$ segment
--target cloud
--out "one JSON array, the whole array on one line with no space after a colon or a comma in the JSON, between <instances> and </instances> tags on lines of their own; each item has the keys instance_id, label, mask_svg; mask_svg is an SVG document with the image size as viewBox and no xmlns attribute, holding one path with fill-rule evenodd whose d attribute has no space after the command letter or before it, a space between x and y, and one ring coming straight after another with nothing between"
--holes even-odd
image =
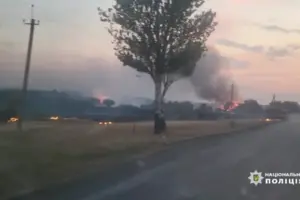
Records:
<instances>
[{"instance_id":1,"label":"cloud","mask_svg":"<svg viewBox=\"0 0 300 200\"><path fill-rule=\"evenodd\" d=\"M253 46L248 45L241 43L230 40L224 39L219 39L218 41L217 39L217 44L230 47L237 48L242 50L256 53L260 53L263 52L264 48L264 47L259 45Z\"/></svg>"},{"instance_id":2,"label":"cloud","mask_svg":"<svg viewBox=\"0 0 300 200\"><path fill-rule=\"evenodd\" d=\"M285 47L269 47L267 51L266 50L266 55L271 59L287 57L288 56L293 56L294 53L299 49L300 49L300 46L298 45L288 45Z\"/></svg>"},{"instance_id":3,"label":"cloud","mask_svg":"<svg viewBox=\"0 0 300 200\"><path fill-rule=\"evenodd\" d=\"M291 44L287 46L289 48L293 50L295 50L295 51L300 49L300 45L295 44Z\"/></svg>"},{"instance_id":4,"label":"cloud","mask_svg":"<svg viewBox=\"0 0 300 200\"><path fill-rule=\"evenodd\" d=\"M270 47L267 52L266 54L271 58L276 58L288 56L292 53L287 49L285 48L278 48Z\"/></svg>"},{"instance_id":5,"label":"cloud","mask_svg":"<svg viewBox=\"0 0 300 200\"><path fill-rule=\"evenodd\" d=\"M219 39L218 41L217 39L217 44L229 47L240 49L244 51L255 53L261 53L265 54L268 58L273 59L277 58L281 58L289 56L293 56L294 52L300 49L300 45L296 44L293 44L287 45L283 47L277 47L269 46L271 47L266 47L259 45L253 46L242 43L240 43L235 41L224 39ZM247 65L247 63L240 63L232 61L233 65Z\"/></svg>"},{"instance_id":6,"label":"cloud","mask_svg":"<svg viewBox=\"0 0 300 200\"><path fill-rule=\"evenodd\" d=\"M258 24L256 25L263 29L269 31L274 32L278 32L288 34L292 33L299 34L300 34L300 29L289 29L276 25L264 25Z\"/></svg>"}]
</instances>

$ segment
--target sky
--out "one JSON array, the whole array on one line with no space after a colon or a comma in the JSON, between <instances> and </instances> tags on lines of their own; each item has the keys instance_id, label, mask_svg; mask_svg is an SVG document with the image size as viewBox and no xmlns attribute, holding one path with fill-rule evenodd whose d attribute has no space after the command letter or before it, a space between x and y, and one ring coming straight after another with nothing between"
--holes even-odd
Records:
<instances>
[{"instance_id":1,"label":"sky","mask_svg":"<svg viewBox=\"0 0 300 200\"><path fill-rule=\"evenodd\" d=\"M49 0L0 0L0 87L21 87L29 33L29 27L23 24L22 19L30 19L30 5L35 4L35 18L40 20L40 25L36 27L29 85L29 89L48 89L77 90L87 95L92 95L96 97L108 96L119 101L125 96L154 97L153 85L147 74L139 74L129 67L124 67L114 55L111 39L106 30L105 25L100 23L97 7L106 8L112 6L112 0L61 0L57 1ZM211 9L217 13L218 26L206 44L217 49L220 54L230 60L230 71L243 99L254 98L264 104L270 102L274 92L279 100L291 100L300 101L300 0L207 0L202 9ZM182 80L172 86L167 95L167 99L199 101L199 99L188 81Z\"/></svg>"}]
</instances>

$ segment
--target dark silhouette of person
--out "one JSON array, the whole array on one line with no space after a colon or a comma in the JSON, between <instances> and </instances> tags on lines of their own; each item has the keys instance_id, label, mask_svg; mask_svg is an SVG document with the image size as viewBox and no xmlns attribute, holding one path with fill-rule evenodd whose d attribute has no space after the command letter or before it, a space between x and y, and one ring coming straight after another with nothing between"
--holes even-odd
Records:
<instances>
[{"instance_id":1,"label":"dark silhouette of person","mask_svg":"<svg viewBox=\"0 0 300 200\"><path fill-rule=\"evenodd\" d=\"M161 133L166 131L166 123L163 111L161 111L160 114L160 119L159 117L160 121L160 131Z\"/></svg>"},{"instance_id":2,"label":"dark silhouette of person","mask_svg":"<svg viewBox=\"0 0 300 200\"><path fill-rule=\"evenodd\" d=\"M156 112L154 116L155 126L154 130L155 134L160 134L166 130L166 123L164 117L163 111L159 111L157 112Z\"/></svg>"},{"instance_id":3,"label":"dark silhouette of person","mask_svg":"<svg viewBox=\"0 0 300 200\"><path fill-rule=\"evenodd\" d=\"M155 112L154 117L154 133L156 134L160 134L160 119L159 112Z\"/></svg>"}]
</instances>

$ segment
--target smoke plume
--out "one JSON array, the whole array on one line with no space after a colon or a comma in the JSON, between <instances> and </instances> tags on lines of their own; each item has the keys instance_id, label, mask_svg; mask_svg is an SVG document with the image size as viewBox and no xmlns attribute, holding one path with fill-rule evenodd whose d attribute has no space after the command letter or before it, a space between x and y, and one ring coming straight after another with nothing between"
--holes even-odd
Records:
<instances>
[{"instance_id":1,"label":"smoke plume","mask_svg":"<svg viewBox=\"0 0 300 200\"><path fill-rule=\"evenodd\" d=\"M229 101L231 98L231 89L233 82L230 72L229 65L227 58L223 57L216 49L211 47L208 51L204 57L199 60L193 74L190 78L191 83L194 87L195 91L199 97L206 100L213 101L219 103L223 103ZM236 86L234 86L234 100L237 100L238 96L238 91Z\"/></svg>"}]
</instances>

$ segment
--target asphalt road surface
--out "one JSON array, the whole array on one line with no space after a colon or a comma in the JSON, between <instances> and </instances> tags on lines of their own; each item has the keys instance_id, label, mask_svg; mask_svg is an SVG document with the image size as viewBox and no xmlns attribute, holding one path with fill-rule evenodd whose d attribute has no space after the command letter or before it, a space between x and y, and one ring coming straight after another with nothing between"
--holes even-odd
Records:
<instances>
[{"instance_id":1,"label":"asphalt road surface","mask_svg":"<svg viewBox=\"0 0 300 200\"><path fill-rule=\"evenodd\" d=\"M262 172L300 172L300 116L292 116L289 121L276 124L259 130L236 134L203 138L175 145L160 153L141 160L125 163L101 173L71 184L38 192L18 199L23 200L47 199L60 200L220 200L250 199L257 200L291 200L300 198L300 185L268 185L264 184L256 186L250 184L248 177L255 170Z\"/></svg>"}]
</instances>

